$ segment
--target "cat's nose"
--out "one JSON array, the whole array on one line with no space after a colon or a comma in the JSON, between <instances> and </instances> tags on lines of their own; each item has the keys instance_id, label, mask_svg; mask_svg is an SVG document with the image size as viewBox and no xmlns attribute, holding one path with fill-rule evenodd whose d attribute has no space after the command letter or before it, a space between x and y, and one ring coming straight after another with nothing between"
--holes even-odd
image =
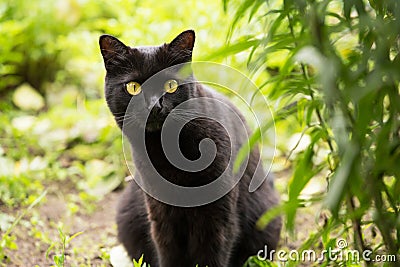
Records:
<instances>
[{"instance_id":1,"label":"cat's nose","mask_svg":"<svg viewBox=\"0 0 400 267\"><path fill-rule=\"evenodd\" d=\"M150 110L154 109L159 110L162 108L160 100L160 98L156 96L151 96L148 100L146 104L147 104L147 109Z\"/></svg>"}]
</instances>

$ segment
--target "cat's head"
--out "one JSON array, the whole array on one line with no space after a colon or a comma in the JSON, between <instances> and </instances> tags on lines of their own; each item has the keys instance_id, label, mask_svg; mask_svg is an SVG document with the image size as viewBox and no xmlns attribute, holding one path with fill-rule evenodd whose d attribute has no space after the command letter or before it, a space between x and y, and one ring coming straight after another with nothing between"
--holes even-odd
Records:
<instances>
[{"instance_id":1,"label":"cat's head","mask_svg":"<svg viewBox=\"0 0 400 267\"><path fill-rule=\"evenodd\" d=\"M195 85L189 81L194 80L191 74L183 76L179 71L183 63L190 63L192 59L192 54L195 38L195 33L191 29L178 35L172 42L158 46L144 47L131 47L127 46L115 37L108 35L102 35L99 40L100 47L106 69L105 90L105 95L107 103L119 126L122 129L124 121L124 117L134 124L139 127L146 127L146 130L153 131L161 129L163 122L168 114L176 106L190 98Z\"/></svg>"}]
</instances>

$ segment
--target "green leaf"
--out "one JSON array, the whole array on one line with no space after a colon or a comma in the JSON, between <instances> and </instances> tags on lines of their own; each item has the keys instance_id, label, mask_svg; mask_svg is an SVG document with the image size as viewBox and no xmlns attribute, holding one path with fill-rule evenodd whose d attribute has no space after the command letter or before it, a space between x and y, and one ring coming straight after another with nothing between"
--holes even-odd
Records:
<instances>
[{"instance_id":1,"label":"green leaf","mask_svg":"<svg viewBox=\"0 0 400 267\"><path fill-rule=\"evenodd\" d=\"M56 243L52 243L46 251L45 256L47 260L49 257L49 255L52 249L55 247Z\"/></svg>"},{"instance_id":2,"label":"green leaf","mask_svg":"<svg viewBox=\"0 0 400 267\"><path fill-rule=\"evenodd\" d=\"M233 170L235 173L240 170L239 169L244 160L247 158L251 150L257 142L261 139L262 135L262 134L275 125L275 123L286 118L289 114L291 114L296 111L296 105L290 105L290 107L283 107L285 108L279 110L272 120L269 121L262 125L261 128L257 128L255 132L251 135L247 143L246 141L239 150L238 154L234 162Z\"/></svg>"},{"instance_id":3,"label":"green leaf","mask_svg":"<svg viewBox=\"0 0 400 267\"><path fill-rule=\"evenodd\" d=\"M13 223L7 230L3 235L3 237L8 235L12 232L15 227L28 212L34 207L46 196L47 192L47 190L46 190L29 205L17 218Z\"/></svg>"},{"instance_id":4,"label":"green leaf","mask_svg":"<svg viewBox=\"0 0 400 267\"><path fill-rule=\"evenodd\" d=\"M244 0L241 4L237 9L233 18L233 20L231 24L227 39L229 40L230 39L235 28L240 19L245 16L246 11L250 8L257 3L257 1L251 0Z\"/></svg>"},{"instance_id":5,"label":"green leaf","mask_svg":"<svg viewBox=\"0 0 400 267\"><path fill-rule=\"evenodd\" d=\"M246 38L245 40L237 42L237 43L227 45L219 49L212 53L208 56L204 58L205 61L210 60L214 60L220 58L224 58L230 55L233 55L246 50L252 47L257 46L260 42L260 40L256 39L248 39Z\"/></svg>"},{"instance_id":6,"label":"green leaf","mask_svg":"<svg viewBox=\"0 0 400 267\"><path fill-rule=\"evenodd\" d=\"M67 244L72 240L78 236L84 233L82 232L84 231L79 231L81 232L78 232L73 235L66 240L66 244Z\"/></svg>"},{"instance_id":7,"label":"green leaf","mask_svg":"<svg viewBox=\"0 0 400 267\"><path fill-rule=\"evenodd\" d=\"M243 266L244 267L276 267L279 266L275 264L275 263L268 260L262 260L255 256L251 257L250 257Z\"/></svg>"},{"instance_id":8,"label":"green leaf","mask_svg":"<svg viewBox=\"0 0 400 267\"><path fill-rule=\"evenodd\" d=\"M271 208L262 215L257 222L256 225L258 229L264 229L272 220L280 215L284 214L289 208L297 208L297 205L293 203L289 203L285 202L287 203L282 203L278 205Z\"/></svg>"},{"instance_id":9,"label":"green leaf","mask_svg":"<svg viewBox=\"0 0 400 267\"><path fill-rule=\"evenodd\" d=\"M53 258L53 260L57 267L63 267L64 265L65 259L65 255L55 255Z\"/></svg>"},{"instance_id":10,"label":"green leaf","mask_svg":"<svg viewBox=\"0 0 400 267\"><path fill-rule=\"evenodd\" d=\"M223 8L224 12L227 12L228 4L229 0L223 0Z\"/></svg>"},{"instance_id":11,"label":"green leaf","mask_svg":"<svg viewBox=\"0 0 400 267\"><path fill-rule=\"evenodd\" d=\"M142 255L137 262L135 259L133 259L134 267L142 267L143 262L143 258L144 256L142 253Z\"/></svg>"},{"instance_id":12,"label":"green leaf","mask_svg":"<svg viewBox=\"0 0 400 267\"><path fill-rule=\"evenodd\" d=\"M339 207L341 201L346 190L346 186L350 178L350 176L353 166L355 160L356 160L358 153L358 149L353 143L349 143L347 148L343 156L343 159L331 179L331 184L328 193L324 202L325 206L326 206L335 214L337 214Z\"/></svg>"},{"instance_id":13,"label":"green leaf","mask_svg":"<svg viewBox=\"0 0 400 267\"><path fill-rule=\"evenodd\" d=\"M260 128L256 128L258 129L250 136L249 141L244 143L240 149L234 162L234 165L233 170L235 173L238 172L240 167L243 162L249 155L251 150L257 142L261 139L262 133L274 125L274 121L272 120Z\"/></svg>"},{"instance_id":14,"label":"green leaf","mask_svg":"<svg viewBox=\"0 0 400 267\"><path fill-rule=\"evenodd\" d=\"M252 19L259 9L263 4L267 4L268 1L266 0L256 0L255 2L254 0L253 6L250 12L249 16L248 23L250 23Z\"/></svg>"}]
</instances>

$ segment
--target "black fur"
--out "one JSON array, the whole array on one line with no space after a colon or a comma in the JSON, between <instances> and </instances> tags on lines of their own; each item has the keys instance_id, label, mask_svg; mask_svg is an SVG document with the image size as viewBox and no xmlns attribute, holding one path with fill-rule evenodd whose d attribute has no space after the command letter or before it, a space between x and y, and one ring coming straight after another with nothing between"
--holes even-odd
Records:
<instances>
[{"instance_id":1,"label":"black fur","mask_svg":"<svg viewBox=\"0 0 400 267\"><path fill-rule=\"evenodd\" d=\"M257 230L255 224L258 218L267 210L278 203L278 198L270 183L266 181L255 193L248 193L248 186L253 175L257 176L266 175L261 167L257 169L259 158L258 149L254 149L251 153L244 173L240 181L227 195L212 203L197 207L177 207L165 204L145 194L134 181L130 183L124 193L119 206L117 218L119 240L125 247L130 257L138 259L144 253L145 260L153 267L184 267L195 266L224 267L228 266L237 267L242 266L249 256L254 255L267 244L269 249L275 249L279 240L281 222L279 218L274 220L264 230ZM246 140L246 136L237 131L232 148L230 144L230 138L225 129L215 121L205 118L196 119L185 125L180 135L179 143L181 151L186 158L194 160L200 157L199 142L205 138L211 138L217 146L217 154L212 164L203 170L194 173L181 170L173 166L166 158L161 146L160 130L166 116L179 104L187 100L206 96L224 102L239 114L238 110L224 97L199 83L190 75L185 78L193 83L178 86L176 93L162 95L150 88L143 88L144 103L134 108L134 114L129 114L132 118L132 129L145 129L146 149L151 161L157 171L166 179L176 184L187 186L197 186L207 184L215 179L228 167L233 177L229 161L230 153L235 157L239 148ZM152 76L161 70L180 63L190 62L195 38L194 32L190 30L182 33L170 43L155 47L130 48L112 36L104 35L100 37L100 46L107 72L106 77L105 94L108 105L115 117L119 127L123 130L123 119L131 97L126 91L125 84L131 81L136 81L142 84ZM151 175L149 162L143 159L145 152L135 139L135 130L129 137L133 151L137 177L144 180ZM234 129L238 126L236 121L225 114L218 106L204 106L198 104L193 106L194 110L216 114L222 118L228 126ZM153 106L148 122L142 112L152 95L162 96L158 103L151 103ZM173 73L167 79L175 78Z\"/></svg>"}]
</instances>

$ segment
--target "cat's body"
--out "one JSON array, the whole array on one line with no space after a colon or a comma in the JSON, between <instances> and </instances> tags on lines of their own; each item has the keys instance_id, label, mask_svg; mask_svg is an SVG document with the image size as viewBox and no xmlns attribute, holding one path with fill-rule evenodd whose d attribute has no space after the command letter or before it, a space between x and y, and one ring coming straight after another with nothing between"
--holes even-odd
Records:
<instances>
[{"instance_id":1,"label":"cat's body","mask_svg":"<svg viewBox=\"0 0 400 267\"><path fill-rule=\"evenodd\" d=\"M231 181L234 177L229 156L235 157L241 145L245 142L249 132L239 130L244 119L236 108L224 97L199 83L190 74L184 82L172 74L172 78L179 80L179 88L171 94L160 94L154 89L143 88L143 107L137 102L131 127L124 128L121 118L125 115L131 97L125 91L125 84L130 81L137 81L143 83L159 71L174 65L191 61L191 54L194 42L194 31L185 31L169 44L151 48L128 48L111 36L101 36L100 43L107 71L106 82L106 97L108 104L118 123L131 143L136 169L135 180L140 179L146 183L146 178L154 175L154 169L165 179L175 184L188 187L203 186L213 181L223 174ZM253 194L248 191L250 180L255 176L266 176L262 168L257 168L259 161L259 152L255 148L251 153L243 174L238 184L224 196L208 204L195 207L179 207L163 203L144 193L134 180L129 184L120 203L117 217L118 237L132 258L139 258L143 253L145 260L153 267L191 266L228 267L241 267L249 256L254 255L267 244L268 250L275 249L278 243L281 225L280 219L275 220L262 230L257 230L255 224L258 218L267 210L278 203L278 198L270 183L266 181ZM210 138L216 146L217 150L214 160L207 168L194 172L184 170L172 165L165 155L161 140L161 129L166 116L179 104L190 99L199 99L190 105L190 111L204 116L193 120L182 128L179 135L179 148L186 159L195 160L200 157L199 146L201 139ZM234 116L229 116L221 105L201 102L205 98L219 101L239 115L240 121ZM149 121L142 121L146 116L140 115L142 108L146 108L147 100L151 103ZM159 99L155 101L151 96L156 94ZM219 124L215 119L224 121L224 125ZM213 115L213 119L206 118L207 114ZM143 146L141 137L145 138ZM230 136L233 131L235 136Z\"/></svg>"}]
</instances>

